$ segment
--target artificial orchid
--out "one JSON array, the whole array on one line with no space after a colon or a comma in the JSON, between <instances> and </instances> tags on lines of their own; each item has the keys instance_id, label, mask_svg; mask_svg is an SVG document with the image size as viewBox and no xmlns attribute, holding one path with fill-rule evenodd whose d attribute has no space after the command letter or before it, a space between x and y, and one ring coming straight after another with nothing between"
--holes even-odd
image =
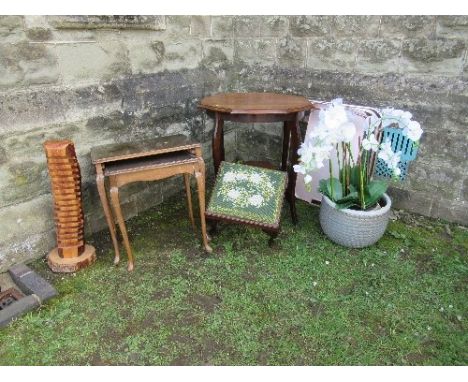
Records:
<instances>
[{"instance_id":1,"label":"artificial orchid","mask_svg":"<svg viewBox=\"0 0 468 382\"><path fill-rule=\"evenodd\" d=\"M372 153L376 153L378 158L384 161L393 174L394 179L398 179L401 173L400 164L402 153L394 151L390 140L380 143L379 138L384 127L394 127L402 129L404 133L416 146L423 132L419 122L412 120L411 112L389 108L381 109L380 116L372 115L366 119L367 127L357 152L353 153L351 143L357 131L341 99L334 99L327 108L320 111L318 125L305 138L298 151L300 163L294 166L294 171L303 175L305 184L308 185L312 180L312 172L324 166L324 162L328 160L330 169L330 179L321 181L320 190L328 196L343 208L353 205L357 205L364 210L375 205L386 190L387 184L382 180L371 180L371 174L369 170ZM332 177L332 162L330 156L333 148L336 148L339 170L339 180Z\"/></svg>"}]
</instances>

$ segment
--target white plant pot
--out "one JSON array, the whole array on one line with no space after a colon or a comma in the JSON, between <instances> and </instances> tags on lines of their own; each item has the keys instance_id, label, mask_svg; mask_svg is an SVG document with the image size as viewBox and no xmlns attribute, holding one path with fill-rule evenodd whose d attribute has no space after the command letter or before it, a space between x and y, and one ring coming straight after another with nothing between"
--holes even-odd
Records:
<instances>
[{"instance_id":1,"label":"white plant pot","mask_svg":"<svg viewBox=\"0 0 468 382\"><path fill-rule=\"evenodd\" d=\"M323 231L332 241L343 246L353 248L360 248L369 246L374 244L382 237L386 230L389 219L391 204L391 198L385 193L381 200L381 208L368 211L364 211L348 209L337 209L336 204L327 197L323 195L320 211L320 223Z\"/></svg>"}]
</instances>

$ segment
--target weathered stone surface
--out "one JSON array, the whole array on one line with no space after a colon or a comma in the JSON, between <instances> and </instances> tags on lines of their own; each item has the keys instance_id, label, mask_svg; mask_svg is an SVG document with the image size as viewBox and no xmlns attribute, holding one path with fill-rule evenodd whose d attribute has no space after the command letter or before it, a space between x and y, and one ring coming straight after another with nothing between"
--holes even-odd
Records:
<instances>
[{"instance_id":1,"label":"weathered stone surface","mask_svg":"<svg viewBox=\"0 0 468 382\"><path fill-rule=\"evenodd\" d=\"M278 41L278 45L277 49L278 53L278 63L280 66L293 67L305 67L306 51L306 42L302 39L293 38L289 36Z\"/></svg>"},{"instance_id":2,"label":"weathered stone surface","mask_svg":"<svg viewBox=\"0 0 468 382\"><path fill-rule=\"evenodd\" d=\"M437 35L445 37L455 37L468 38L468 15L462 16L437 16Z\"/></svg>"},{"instance_id":3,"label":"weathered stone surface","mask_svg":"<svg viewBox=\"0 0 468 382\"><path fill-rule=\"evenodd\" d=\"M294 16L290 18L290 31L293 36L302 37L329 36L333 30L334 24L334 16Z\"/></svg>"},{"instance_id":4,"label":"weathered stone surface","mask_svg":"<svg viewBox=\"0 0 468 382\"><path fill-rule=\"evenodd\" d=\"M459 74L462 70L462 68L466 45L464 41L459 39L439 39L434 40L422 39L408 39L403 42L402 51L402 68L408 72L432 72L454 74Z\"/></svg>"},{"instance_id":5,"label":"weathered stone surface","mask_svg":"<svg viewBox=\"0 0 468 382\"><path fill-rule=\"evenodd\" d=\"M335 16L334 20L333 31L332 31L335 36L364 37L375 38L378 37L380 21L380 16Z\"/></svg>"},{"instance_id":6,"label":"weathered stone surface","mask_svg":"<svg viewBox=\"0 0 468 382\"><path fill-rule=\"evenodd\" d=\"M162 66L165 56L165 46L163 41L155 40L153 41L135 41L128 45L129 58L131 65L131 71L133 74L152 73L162 70Z\"/></svg>"},{"instance_id":7,"label":"weathered stone surface","mask_svg":"<svg viewBox=\"0 0 468 382\"><path fill-rule=\"evenodd\" d=\"M236 130L237 144L237 159L247 161L268 161L279 166L281 162L281 150L282 138L277 135L273 135L263 132L259 132L255 127L247 128L243 127ZM281 126L278 130L281 131Z\"/></svg>"},{"instance_id":8,"label":"weathered stone surface","mask_svg":"<svg viewBox=\"0 0 468 382\"><path fill-rule=\"evenodd\" d=\"M6 163L7 163L8 159L6 152L4 148L0 146L0 166Z\"/></svg>"},{"instance_id":9,"label":"weathered stone surface","mask_svg":"<svg viewBox=\"0 0 468 382\"><path fill-rule=\"evenodd\" d=\"M335 70L347 71L355 69L358 48L356 41L349 39L317 38L309 40L308 48L307 67L312 69Z\"/></svg>"},{"instance_id":10,"label":"weathered stone surface","mask_svg":"<svg viewBox=\"0 0 468 382\"><path fill-rule=\"evenodd\" d=\"M48 16L38 15L25 15L24 17L23 15L24 21L24 26L26 30L31 29L39 28L44 29L50 29L51 27L48 22L47 17Z\"/></svg>"},{"instance_id":11,"label":"weathered stone surface","mask_svg":"<svg viewBox=\"0 0 468 382\"><path fill-rule=\"evenodd\" d=\"M26 35L30 40L35 41L46 41L51 39L52 37L52 31L49 29L44 28L40 27L36 27L38 28L33 28L29 29L26 31Z\"/></svg>"},{"instance_id":12,"label":"weathered stone surface","mask_svg":"<svg viewBox=\"0 0 468 382\"><path fill-rule=\"evenodd\" d=\"M16 28L21 28L23 25L23 16L12 16L0 15L0 29L12 30Z\"/></svg>"},{"instance_id":13,"label":"weathered stone surface","mask_svg":"<svg viewBox=\"0 0 468 382\"><path fill-rule=\"evenodd\" d=\"M233 18L232 16L212 16L211 22L212 36L214 38L220 39L229 38L233 38L234 33Z\"/></svg>"},{"instance_id":14,"label":"weathered stone surface","mask_svg":"<svg viewBox=\"0 0 468 382\"><path fill-rule=\"evenodd\" d=\"M191 20L190 16L180 16L165 16L166 22L166 29L162 35L165 41L173 43L181 43L190 38Z\"/></svg>"},{"instance_id":15,"label":"weathered stone surface","mask_svg":"<svg viewBox=\"0 0 468 382\"><path fill-rule=\"evenodd\" d=\"M400 42L396 40L392 41L379 39L377 40L365 40L360 43L358 53L356 66L358 70L366 72L398 72L399 57L401 48Z\"/></svg>"},{"instance_id":16,"label":"weathered stone surface","mask_svg":"<svg viewBox=\"0 0 468 382\"><path fill-rule=\"evenodd\" d=\"M459 174L459 169L453 168L451 164L449 165L439 161L430 162L430 164L423 162L422 159L410 164L410 170L408 178L409 183L408 187L414 192L418 192L430 195L435 195L450 200L457 198L460 193L462 183Z\"/></svg>"},{"instance_id":17,"label":"weathered stone surface","mask_svg":"<svg viewBox=\"0 0 468 382\"><path fill-rule=\"evenodd\" d=\"M211 16L191 16L191 20L190 33L193 37L210 37L211 33Z\"/></svg>"},{"instance_id":18,"label":"weathered stone surface","mask_svg":"<svg viewBox=\"0 0 468 382\"><path fill-rule=\"evenodd\" d=\"M193 68L197 67L200 63L202 59L201 50L202 52L201 43L199 40L193 39L195 40L187 40L183 43L166 43L165 48L165 54L163 64L164 69L171 70L177 70L189 68Z\"/></svg>"},{"instance_id":19,"label":"weathered stone surface","mask_svg":"<svg viewBox=\"0 0 468 382\"><path fill-rule=\"evenodd\" d=\"M113 83L108 84L68 88L39 89L0 93L0 104L2 108L2 124L0 124L0 134L11 133L18 133L54 123L68 122L83 118L83 114L89 117L117 108L121 104L122 98L121 89Z\"/></svg>"},{"instance_id":20,"label":"weathered stone surface","mask_svg":"<svg viewBox=\"0 0 468 382\"><path fill-rule=\"evenodd\" d=\"M46 194L28 201L9 206L0 208L0 214L4 227L2 227L2 242L7 243L12 242L17 239L21 239L25 236L33 234L40 234L50 230L54 227L53 214L53 202L50 194Z\"/></svg>"},{"instance_id":21,"label":"weathered stone surface","mask_svg":"<svg viewBox=\"0 0 468 382\"><path fill-rule=\"evenodd\" d=\"M3 87L22 86L34 84L46 84L55 83L58 79L59 74L55 57L50 47L26 42L22 42L14 44L0 45L0 89Z\"/></svg>"},{"instance_id":22,"label":"weathered stone surface","mask_svg":"<svg viewBox=\"0 0 468 382\"><path fill-rule=\"evenodd\" d=\"M235 16L233 19L233 27L234 37L247 38L254 38L260 36L260 30L261 16Z\"/></svg>"},{"instance_id":23,"label":"weathered stone surface","mask_svg":"<svg viewBox=\"0 0 468 382\"><path fill-rule=\"evenodd\" d=\"M393 38L400 37L418 37L433 38L435 35L435 16L381 16L381 23L380 36L383 37Z\"/></svg>"},{"instance_id":24,"label":"weathered stone surface","mask_svg":"<svg viewBox=\"0 0 468 382\"><path fill-rule=\"evenodd\" d=\"M268 65L274 65L275 61L276 52L275 39L252 39L242 40L244 39L235 41L235 54L234 56L236 61L240 61L250 65L255 65L259 64Z\"/></svg>"},{"instance_id":25,"label":"weathered stone surface","mask_svg":"<svg viewBox=\"0 0 468 382\"><path fill-rule=\"evenodd\" d=\"M228 39L224 39L216 40L211 39L203 41L202 49L203 51L203 56L202 65L210 69L221 70L219 69L225 70L228 68L234 57L234 44L233 40Z\"/></svg>"},{"instance_id":26,"label":"weathered stone surface","mask_svg":"<svg viewBox=\"0 0 468 382\"><path fill-rule=\"evenodd\" d=\"M92 80L97 81L107 81L113 78L131 74L131 69L130 62L126 48L122 43L114 41L110 41L105 43L98 43L70 44L58 45L54 48L57 54L63 82L73 84Z\"/></svg>"},{"instance_id":27,"label":"weathered stone surface","mask_svg":"<svg viewBox=\"0 0 468 382\"><path fill-rule=\"evenodd\" d=\"M45 163L29 161L26 157L22 162L10 162L6 164L0 169L0 173L2 177L2 182L0 185L0 207L7 206L22 200L27 200L35 196L43 194L47 191L47 176Z\"/></svg>"},{"instance_id":28,"label":"weathered stone surface","mask_svg":"<svg viewBox=\"0 0 468 382\"><path fill-rule=\"evenodd\" d=\"M455 200L436 198L432 206L429 216L436 218L440 218L448 221L455 222L462 224L466 226L468 219L468 205L465 201Z\"/></svg>"},{"instance_id":29,"label":"weathered stone surface","mask_svg":"<svg viewBox=\"0 0 468 382\"><path fill-rule=\"evenodd\" d=\"M0 28L0 35L1 43L4 44L14 44L24 42L26 38L27 38L24 30L22 29L12 29Z\"/></svg>"},{"instance_id":30,"label":"weathered stone surface","mask_svg":"<svg viewBox=\"0 0 468 382\"><path fill-rule=\"evenodd\" d=\"M260 26L259 35L262 37L283 37L287 35L289 27L289 20L287 16L263 16L259 22Z\"/></svg>"},{"instance_id":31,"label":"weathered stone surface","mask_svg":"<svg viewBox=\"0 0 468 382\"><path fill-rule=\"evenodd\" d=\"M166 29L165 20L164 16L138 16L132 15L126 16L122 15L104 16L88 16L82 15L80 16L49 16L48 19L51 25L58 29L130 29L157 30L162 30Z\"/></svg>"},{"instance_id":32,"label":"weathered stone surface","mask_svg":"<svg viewBox=\"0 0 468 382\"><path fill-rule=\"evenodd\" d=\"M468 201L468 178L465 178L464 182L463 183L463 187L461 191L461 196L462 200Z\"/></svg>"}]
</instances>

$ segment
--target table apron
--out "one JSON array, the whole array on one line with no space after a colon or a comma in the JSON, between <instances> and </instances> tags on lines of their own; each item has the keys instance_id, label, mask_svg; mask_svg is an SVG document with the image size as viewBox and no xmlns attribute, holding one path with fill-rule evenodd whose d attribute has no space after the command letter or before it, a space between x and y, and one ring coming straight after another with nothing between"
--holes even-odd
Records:
<instances>
[{"instance_id":1,"label":"table apron","mask_svg":"<svg viewBox=\"0 0 468 382\"><path fill-rule=\"evenodd\" d=\"M193 174L201 170L201 168L204 164L200 157L200 161L183 164L169 166L162 168L156 168L144 169L133 172L107 175L111 182L112 186L119 187L129 183L141 181L154 181L168 178L169 177L181 174Z\"/></svg>"},{"instance_id":2,"label":"table apron","mask_svg":"<svg viewBox=\"0 0 468 382\"><path fill-rule=\"evenodd\" d=\"M217 112L208 111L208 113L211 117L216 118L216 114L222 120L227 121L249 123L269 123L291 121L295 121L300 118L304 112L299 112L279 114L237 114Z\"/></svg>"}]
</instances>

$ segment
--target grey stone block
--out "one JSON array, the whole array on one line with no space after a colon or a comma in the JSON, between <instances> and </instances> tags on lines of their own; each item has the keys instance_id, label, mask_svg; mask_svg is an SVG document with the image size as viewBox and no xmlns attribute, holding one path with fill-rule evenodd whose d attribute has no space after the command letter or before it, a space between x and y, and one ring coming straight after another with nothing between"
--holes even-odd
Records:
<instances>
[{"instance_id":1,"label":"grey stone block","mask_svg":"<svg viewBox=\"0 0 468 382\"><path fill-rule=\"evenodd\" d=\"M400 37L413 37L417 36L426 37L430 37L434 35L435 31L435 16L417 16L415 15L411 16L407 15L403 16L390 16L386 15L381 17L381 23L380 36L391 38Z\"/></svg>"},{"instance_id":2,"label":"grey stone block","mask_svg":"<svg viewBox=\"0 0 468 382\"><path fill-rule=\"evenodd\" d=\"M20 264L12 267L9 271L11 276L14 281L22 291L26 294L34 294L43 302L51 298L56 296L58 294L55 288L49 283L35 272L28 267L24 265Z\"/></svg>"},{"instance_id":3,"label":"grey stone block","mask_svg":"<svg viewBox=\"0 0 468 382\"><path fill-rule=\"evenodd\" d=\"M278 37L285 36L288 32L289 24L289 20L287 16L265 16L261 18L260 27L260 36L265 37Z\"/></svg>"},{"instance_id":4,"label":"grey stone block","mask_svg":"<svg viewBox=\"0 0 468 382\"><path fill-rule=\"evenodd\" d=\"M23 315L28 312L40 306L37 296L30 295L20 299L2 310L0 310L0 328L7 326L12 320Z\"/></svg>"},{"instance_id":5,"label":"grey stone block","mask_svg":"<svg viewBox=\"0 0 468 382\"><path fill-rule=\"evenodd\" d=\"M303 37L322 36L329 36L333 29L334 20L333 16L293 16L290 20L290 30L293 36Z\"/></svg>"},{"instance_id":6,"label":"grey stone block","mask_svg":"<svg viewBox=\"0 0 468 382\"><path fill-rule=\"evenodd\" d=\"M156 30L166 30L165 18L164 16L134 15L113 15L109 16L105 15L101 16L92 16L80 15L78 16L49 16L48 19L51 25L58 29L131 29Z\"/></svg>"}]
</instances>

